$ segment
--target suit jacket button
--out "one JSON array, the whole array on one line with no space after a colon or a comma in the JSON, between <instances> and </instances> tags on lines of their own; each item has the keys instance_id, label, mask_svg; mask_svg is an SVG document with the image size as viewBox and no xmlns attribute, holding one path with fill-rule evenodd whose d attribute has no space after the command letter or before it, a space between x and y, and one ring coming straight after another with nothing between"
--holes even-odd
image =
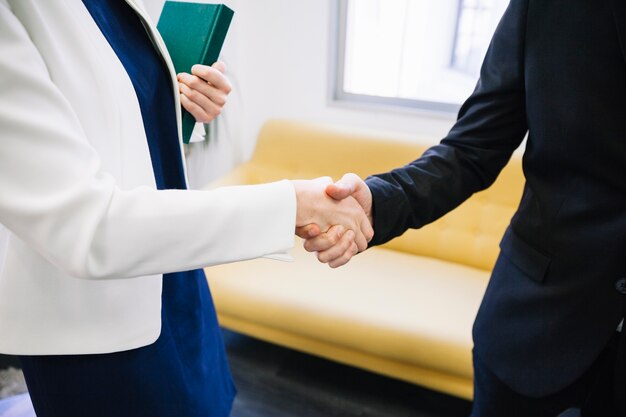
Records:
<instances>
[{"instance_id":1,"label":"suit jacket button","mask_svg":"<svg viewBox=\"0 0 626 417\"><path fill-rule=\"evenodd\" d=\"M618 292L622 294L626 294L626 278L620 278L616 283L615 287Z\"/></svg>"}]
</instances>

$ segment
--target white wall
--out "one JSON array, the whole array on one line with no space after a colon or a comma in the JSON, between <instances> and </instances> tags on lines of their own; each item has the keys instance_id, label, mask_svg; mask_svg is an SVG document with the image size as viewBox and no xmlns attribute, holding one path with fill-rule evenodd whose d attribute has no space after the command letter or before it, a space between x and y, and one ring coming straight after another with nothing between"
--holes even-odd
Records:
<instances>
[{"instance_id":1,"label":"white wall","mask_svg":"<svg viewBox=\"0 0 626 417\"><path fill-rule=\"evenodd\" d=\"M347 108L329 102L329 61L331 57L331 37L334 42L334 30L331 26L331 8L337 7L334 0L276 0L248 1L242 0L237 3L239 47L238 63L241 67L235 69L239 76L241 90L244 100L244 133L247 147L244 154L249 155L252 149L253 138L264 121L272 117L286 117L326 123L348 125L371 129L394 132L404 136L421 137L431 141L437 140L445 134L454 120L454 116L421 116L405 111Z\"/></svg>"},{"instance_id":2,"label":"white wall","mask_svg":"<svg viewBox=\"0 0 626 417\"><path fill-rule=\"evenodd\" d=\"M336 8L336 0L232 0L224 2L236 11L224 49L229 75L236 89L224 114L228 132L228 140L215 147L198 158L201 162L211 160L212 169L208 175L213 177L227 171L236 163L249 158L253 150L258 130L267 119L276 117L342 125L387 132L397 136L434 143L446 134L455 119L453 115L421 115L404 110L391 110L350 108L329 102L329 85L331 46L334 30L331 24L331 8ZM156 17L162 0L145 0L150 12ZM210 157L209 153L223 154L218 160ZM223 157L225 148L229 156Z\"/></svg>"}]
</instances>

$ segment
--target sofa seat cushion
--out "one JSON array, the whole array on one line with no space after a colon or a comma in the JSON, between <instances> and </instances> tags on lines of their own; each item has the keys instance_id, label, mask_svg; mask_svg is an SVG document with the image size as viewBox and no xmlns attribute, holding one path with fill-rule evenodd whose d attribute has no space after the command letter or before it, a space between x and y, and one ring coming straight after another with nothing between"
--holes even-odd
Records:
<instances>
[{"instance_id":1,"label":"sofa seat cushion","mask_svg":"<svg viewBox=\"0 0 626 417\"><path fill-rule=\"evenodd\" d=\"M237 321L275 330L280 334L300 336L304 339L319 341L321 345L309 350L321 356L333 356L317 351L322 346L332 346L374 358L382 358L415 367L455 376L471 385L472 371L471 351L472 347L471 328L489 278L487 271L440 260L382 248L372 248L354 258L347 266L333 270L317 261L314 255L305 252L298 240L293 251L295 262L279 262L263 259L209 267L206 272L219 316ZM403 376L382 369L382 373L403 378ZM461 396L469 397L468 387ZM359 366L348 358L343 361Z\"/></svg>"}]
</instances>

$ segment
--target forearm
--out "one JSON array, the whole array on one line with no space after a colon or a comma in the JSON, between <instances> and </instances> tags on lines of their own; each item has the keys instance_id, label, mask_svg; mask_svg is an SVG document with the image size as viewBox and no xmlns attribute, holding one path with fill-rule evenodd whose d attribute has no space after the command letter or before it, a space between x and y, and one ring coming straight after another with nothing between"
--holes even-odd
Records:
<instances>
[{"instance_id":1,"label":"forearm","mask_svg":"<svg viewBox=\"0 0 626 417\"><path fill-rule=\"evenodd\" d=\"M461 108L458 120L441 143L431 148L420 158L404 167L368 179L367 183L372 192L375 236L371 244L381 244L401 234L409 228L418 228L435 220L459 205L474 193L490 186L523 139L527 131L524 72L525 22L527 5L525 0L514 0L510 4L494 36L482 67L480 79L475 90Z\"/></svg>"},{"instance_id":2,"label":"forearm","mask_svg":"<svg viewBox=\"0 0 626 417\"><path fill-rule=\"evenodd\" d=\"M76 107L51 77L42 56L25 29L4 2L0 2L0 50L7 51L0 60L0 223L54 265L72 275L92 279L120 278L190 269L200 266L254 257L285 250L292 246L295 223L295 199L293 187L287 182L272 185L210 191L160 191L155 189L148 152L135 119L128 126L100 126L96 139L88 121L99 116L97 110ZM120 135L130 143L128 152L119 149Z\"/></svg>"}]
</instances>

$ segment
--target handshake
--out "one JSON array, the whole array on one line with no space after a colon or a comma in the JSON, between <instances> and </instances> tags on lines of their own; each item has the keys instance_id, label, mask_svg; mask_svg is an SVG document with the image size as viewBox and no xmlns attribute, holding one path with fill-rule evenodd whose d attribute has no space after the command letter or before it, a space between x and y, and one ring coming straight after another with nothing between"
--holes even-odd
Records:
<instances>
[{"instance_id":1,"label":"handshake","mask_svg":"<svg viewBox=\"0 0 626 417\"><path fill-rule=\"evenodd\" d=\"M372 195L366 183L356 174L347 174L334 184L329 177L324 177L313 180L292 180L296 193L297 206L296 221L296 235L305 239L304 248L310 252L317 252L317 257L320 262L327 263L332 269L344 265L356 254L366 249L374 234L372 212Z\"/></svg>"}]
</instances>

